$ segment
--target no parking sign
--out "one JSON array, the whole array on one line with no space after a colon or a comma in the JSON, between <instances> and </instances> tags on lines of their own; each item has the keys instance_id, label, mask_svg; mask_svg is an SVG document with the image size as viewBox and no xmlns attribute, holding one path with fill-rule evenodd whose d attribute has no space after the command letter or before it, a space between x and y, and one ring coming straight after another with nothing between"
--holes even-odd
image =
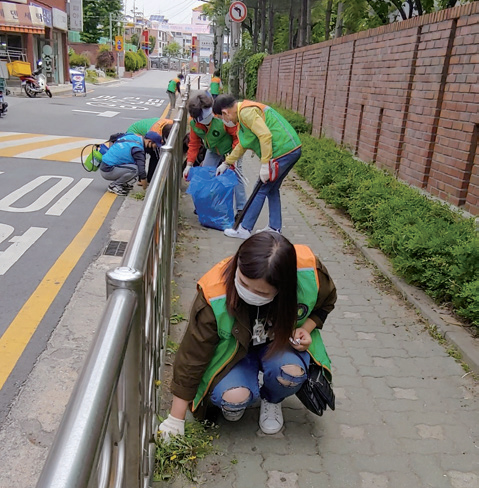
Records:
<instances>
[{"instance_id":1,"label":"no parking sign","mask_svg":"<svg viewBox=\"0 0 479 488\"><path fill-rule=\"evenodd\" d=\"M71 70L70 72L70 76L72 85L72 89L73 93L76 97L77 94L82 94L86 97L86 91L85 74L83 71Z\"/></svg>"}]
</instances>

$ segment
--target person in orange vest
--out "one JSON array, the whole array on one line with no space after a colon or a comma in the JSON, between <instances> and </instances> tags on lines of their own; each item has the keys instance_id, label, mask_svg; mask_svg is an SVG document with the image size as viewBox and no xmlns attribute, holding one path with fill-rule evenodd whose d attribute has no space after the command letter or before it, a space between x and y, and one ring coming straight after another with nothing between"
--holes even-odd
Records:
<instances>
[{"instance_id":1,"label":"person in orange vest","mask_svg":"<svg viewBox=\"0 0 479 488\"><path fill-rule=\"evenodd\" d=\"M167 89L167 93L169 97L170 103L171 108L174 109L176 104L176 96L177 92L180 96L181 95L181 91L180 86L181 82L184 78L183 74L179 73L176 78L170 80Z\"/></svg>"},{"instance_id":2,"label":"person in orange vest","mask_svg":"<svg viewBox=\"0 0 479 488\"><path fill-rule=\"evenodd\" d=\"M210 83L210 92L214 100L219 95L223 88L220 76L220 71L218 70L214 72L214 73Z\"/></svg>"},{"instance_id":3,"label":"person in orange vest","mask_svg":"<svg viewBox=\"0 0 479 488\"><path fill-rule=\"evenodd\" d=\"M261 166L259 177L263 183L248 209L244 214L242 223L238 227L224 230L225 236L245 239L249 237L262 209L266 198L268 199L269 215L269 223L266 229L281 232L282 224L280 189L282 182L301 155L301 141L295 130L284 117L271 107L255 101L244 100L240 102L230 95L223 94L217 97L214 103L213 112L222 118L226 125L238 125L238 136L239 142L221 165L217 168L217 174L221 174L232 165L250 148L260 158Z\"/></svg>"},{"instance_id":4,"label":"person in orange vest","mask_svg":"<svg viewBox=\"0 0 479 488\"><path fill-rule=\"evenodd\" d=\"M159 426L160 435L166 440L172 435L184 435L185 416L189 408L198 420L207 416L207 408L212 405L221 410L225 419L231 422L239 421L247 408L260 401L259 427L266 434L275 434L283 428L281 401L298 392L307 377L306 368L313 363L322 366L326 378L331 382L331 364L320 332L328 315L334 308L337 297L336 287L326 268L307 245L294 245L278 233L264 231L250 237L242 243L235 255L218 263L199 280L196 297L192 306L188 326L175 358L171 388L173 400L169 416ZM262 371L262 385L258 379Z\"/></svg>"}]
</instances>

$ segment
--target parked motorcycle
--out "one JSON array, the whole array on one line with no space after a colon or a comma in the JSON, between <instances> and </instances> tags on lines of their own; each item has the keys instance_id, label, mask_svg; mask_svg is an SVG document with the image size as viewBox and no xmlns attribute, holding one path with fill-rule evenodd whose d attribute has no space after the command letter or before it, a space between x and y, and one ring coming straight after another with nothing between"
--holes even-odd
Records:
<instances>
[{"instance_id":1,"label":"parked motorcycle","mask_svg":"<svg viewBox=\"0 0 479 488\"><path fill-rule=\"evenodd\" d=\"M6 81L4 78L0 78L0 117L2 117L7 111L8 104L5 100L5 95L7 95L8 91L6 87Z\"/></svg>"},{"instance_id":2,"label":"parked motorcycle","mask_svg":"<svg viewBox=\"0 0 479 488\"><path fill-rule=\"evenodd\" d=\"M32 75L26 75L20 76L21 84L24 89L27 96L31 98L36 97L38 93L46 92L47 96L51 98L52 94L47 84L46 76L42 74L43 68L43 64L40 59L37 63L37 69L32 72Z\"/></svg>"}]
</instances>

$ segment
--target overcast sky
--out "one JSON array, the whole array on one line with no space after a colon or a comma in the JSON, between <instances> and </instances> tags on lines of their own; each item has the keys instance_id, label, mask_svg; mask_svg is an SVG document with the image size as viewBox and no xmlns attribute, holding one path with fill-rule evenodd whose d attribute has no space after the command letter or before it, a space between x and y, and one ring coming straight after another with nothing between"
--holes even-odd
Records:
<instances>
[{"instance_id":1,"label":"overcast sky","mask_svg":"<svg viewBox=\"0 0 479 488\"><path fill-rule=\"evenodd\" d=\"M172 23L182 23L189 24L191 21L191 9L203 4L204 2L193 0L123 0L127 14L130 14L135 5L137 11L144 12L145 17L148 17L153 14L162 14Z\"/></svg>"}]
</instances>

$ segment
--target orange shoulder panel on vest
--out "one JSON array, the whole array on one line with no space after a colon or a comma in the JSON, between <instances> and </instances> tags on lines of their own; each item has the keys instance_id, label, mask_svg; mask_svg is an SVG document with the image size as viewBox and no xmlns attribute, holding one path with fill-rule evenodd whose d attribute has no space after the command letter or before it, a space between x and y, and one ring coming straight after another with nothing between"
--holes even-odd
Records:
<instances>
[{"instance_id":1,"label":"orange shoulder panel on vest","mask_svg":"<svg viewBox=\"0 0 479 488\"><path fill-rule=\"evenodd\" d=\"M249 100L242 100L244 101L240 102L240 110L244 108L251 107L255 107L260 108L263 112L267 106L267 105L257 102Z\"/></svg>"},{"instance_id":2,"label":"orange shoulder panel on vest","mask_svg":"<svg viewBox=\"0 0 479 488\"><path fill-rule=\"evenodd\" d=\"M298 269L311 268L314 270L317 284L319 288L319 279L316 264L316 257L313 252L308 246L304 245L296 244L298 245L294 245L296 251L297 259L297 265Z\"/></svg>"},{"instance_id":3,"label":"orange shoulder panel on vest","mask_svg":"<svg viewBox=\"0 0 479 488\"><path fill-rule=\"evenodd\" d=\"M226 258L217 264L206 273L198 282L199 286L202 290L206 300L207 300L209 304L211 299L220 296L225 295L226 291L226 287L223 278L223 273L226 266L232 257L228 257L230 258Z\"/></svg>"},{"instance_id":4,"label":"orange shoulder panel on vest","mask_svg":"<svg viewBox=\"0 0 479 488\"><path fill-rule=\"evenodd\" d=\"M162 135L163 128L168 124L173 124L174 122L173 120L169 119L161 119L156 122L153 125L150 129L150 131L153 131L161 135Z\"/></svg>"}]
</instances>

